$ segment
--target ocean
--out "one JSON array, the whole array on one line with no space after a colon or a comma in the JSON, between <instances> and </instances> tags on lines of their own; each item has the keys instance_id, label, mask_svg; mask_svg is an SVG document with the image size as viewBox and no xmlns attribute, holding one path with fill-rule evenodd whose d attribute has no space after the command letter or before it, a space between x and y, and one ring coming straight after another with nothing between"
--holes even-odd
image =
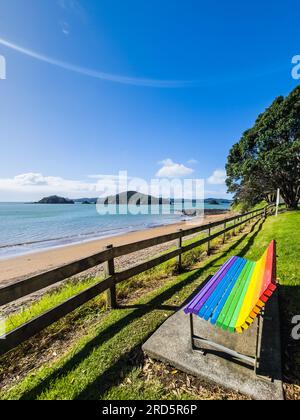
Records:
<instances>
[{"instance_id":1,"label":"ocean","mask_svg":"<svg viewBox=\"0 0 300 420\"><path fill-rule=\"evenodd\" d=\"M95 239L117 235L133 231L149 229L153 227L175 223L187 219L173 208L171 214L134 214L99 215L94 205L77 204L73 205L50 205L10 203L0 203L0 259L5 259L29 253L61 246L78 243ZM221 204L217 206L204 204L206 209L228 209L230 204ZM160 209L162 213L163 205Z\"/></svg>"}]
</instances>

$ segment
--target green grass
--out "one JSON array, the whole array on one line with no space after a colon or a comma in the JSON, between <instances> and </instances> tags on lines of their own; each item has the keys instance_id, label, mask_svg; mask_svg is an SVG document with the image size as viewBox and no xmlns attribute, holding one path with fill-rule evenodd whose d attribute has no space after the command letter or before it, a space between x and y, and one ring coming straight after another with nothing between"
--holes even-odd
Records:
<instances>
[{"instance_id":1,"label":"green grass","mask_svg":"<svg viewBox=\"0 0 300 420\"><path fill-rule=\"evenodd\" d=\"M240 255L255 260L259 258L271 240L276 239L278 243L278 276L292 314L300 314L299 299L299 288L300 284L299 267L300 239L299 234L300 212L283 213L277 218L271 217L263 224L257 223L251 233L234 238L212 256L195 264L194 269L176 276L165 278L164 284L133 302L127 307L110 312L100 321L95 320L94 326L57 361L29 374L26 378L9 390L0 394L0 399L142 399L171 399L173 394L165 388L158 378L146 381L142 374L141 345L190 295L208 276L212 274L232 255ZM177 398L190 398L185 392L179 391ZM285 319L288 328L289 320Z\"/></svg>"},{"instance_id":2,"label":"green grass","mask_svg":"<svg viewBox=\"0 0 300 420\"><path fill-rule=\"evenodd\" d=\"M261 201L261 202L252 207L247 206L247 204L243 203L238 203L232 204L231 209L231 210L236 212L243 213L248 212L252 210L258 210L268 205L269 204L265 201Z\"/></svg>"},{"instance_id":3,"label":"green grass","mask_svg":"<svg viewBox=\"0 0 300 420\"><path fill-rule=\"evenodd\" d=\"M6 333L14 329L27 322L33 318L41 314L67 300L73 296L81 292L85 289L91 286L96 283L99 279L92 278L77 282L68 282L65 286L61 287L56 291L50 293L46 293L40 300L33 304L32 304L19 312L13 314L6 318L5 325L5 329Z\"/></svg>"}]
</instances>

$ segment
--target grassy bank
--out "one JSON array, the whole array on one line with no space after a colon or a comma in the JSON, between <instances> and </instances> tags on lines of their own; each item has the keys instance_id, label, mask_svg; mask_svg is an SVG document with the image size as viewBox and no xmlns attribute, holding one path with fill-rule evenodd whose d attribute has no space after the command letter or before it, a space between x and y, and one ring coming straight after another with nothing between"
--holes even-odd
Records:
<instances>
[{"instance_id":1,"label":"grassy bank","mask_svg":"<svg viewBox=\"0 0 300 420\"><path fill-rule=\"evenodd\" d=\"M278 242L278 275L281 284L282 306L284 318L283 333L285 341L293 351L285 354L287 358L285 366L290 367L287 372L287 392L289 396L296 395L294 385L299 383L299 357L295 343L288 342L291 316L300 313L299 294L300 281L298 265L300 245L299 231L300 213L293 212L270 218L264 223L256 223L250 233L246 232L232 239L223 247L215 251L212 256L198 262L195 254L189 264L194 268L175 276L171 266L165 274L164 268L160 268L163 278L157 279L156 288L117 310L100 316L94 309L90 314L93 324L78 341L74 342L62 355L58 355L55 361L44 365L41 369L33 371L13 387L0 394L1 399L97 399L120 398L134 399L195 398L232 398L232 395L199 383L193 387L181 385L186 379L179 373L158 364L149 365L149 361L145 360L141 352L141 345L157 328L165 319L176 311L196 288L210 275L214 273L229 256L238 254L251 259L259 258L270 241L275 238ZM155 277L155 271L143 279ZM0 364L7 362L7 358L2 358Z\"/></svg>"}]
</instances>

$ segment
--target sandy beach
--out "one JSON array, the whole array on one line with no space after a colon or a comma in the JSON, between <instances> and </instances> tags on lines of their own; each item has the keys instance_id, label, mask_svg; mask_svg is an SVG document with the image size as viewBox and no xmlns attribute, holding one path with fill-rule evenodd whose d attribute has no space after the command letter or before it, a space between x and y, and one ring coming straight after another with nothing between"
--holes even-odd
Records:
<instances>
[{"instance_id":1,"label":"sandy beach","mask_svg":"<svg viewBox=\"0 0 300 420\"><path fill-rule=\"evenodd\" d=\"M16 282L26 277L30 277L35 274L47 271L71 262L97 253L103 250L104 247L111 244L115 246L121 245L138 241L173 232L179 229L186 229L191 226L191 222L182 222L174 224L158 227L146 230L133 232L117 236L95 240L88 242L51 249L5 260L0 261L0 287ZM125 268L148 258L172 246L172 243L157 246L149 249L143 250L131 255L119 258L117 262L117 267ZM214 215L208 215L199 221L199 225L220 220L228 217L228 213ZM96 275L103 270L102 267L95 267L83 275Z\"/></svg>"}]
</instances>

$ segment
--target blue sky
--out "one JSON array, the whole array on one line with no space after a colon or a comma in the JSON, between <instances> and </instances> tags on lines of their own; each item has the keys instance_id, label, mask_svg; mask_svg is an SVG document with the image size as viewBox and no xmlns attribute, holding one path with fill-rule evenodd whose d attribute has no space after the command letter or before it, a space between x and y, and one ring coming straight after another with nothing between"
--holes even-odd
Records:
<instances>
[{"instance_id":1,"label":"blue sky","mask_svg":"<svg viewBox=\"0 0 300 420\"><path fill-rule=\"evenodd\" d=\"M279 95L285 95L299 83L291 77L292 57L300 54L299 1L250 1L154 0L150 1L132 0L0 0L0 54L6 60L6 80L0 80L0 200L32 200L49 193L56 192L72 197L94 195L95 179L89 176L99 174L116 175L119 170L127 170L130 176L150 179L156 176L182 176L206 179L206 196L226 197L223 173L229 149L254 122L255 118Z\"/></svg>"}]
</instances>

